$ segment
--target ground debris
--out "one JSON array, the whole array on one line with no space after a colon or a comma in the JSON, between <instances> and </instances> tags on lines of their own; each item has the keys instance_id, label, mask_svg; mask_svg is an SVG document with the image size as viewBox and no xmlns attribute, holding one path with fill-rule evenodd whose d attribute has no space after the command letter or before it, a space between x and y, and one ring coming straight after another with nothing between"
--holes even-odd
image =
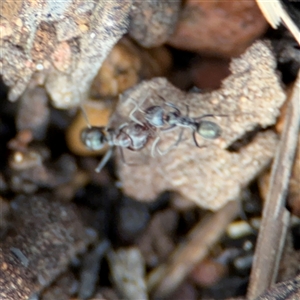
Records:
<instances>
[{"instance_id":1,"label":"ground debris","mask_svg":"<svg viewBox=\"0 0 300 300\"><path fill-rule=\"evenodd\" d=\"M123 299L142 299L140 300L148 299L146 288L145 277L145 270L144 261L142 256L140 252L137 248L121 248L115 251L111 249L108 253L108 259L111 271L113 281Z\"/></svg>"},{"instance_id":2,"label":"ground debris","mask_svg":"<svg viewBox=\"0 0 300 300\"><path fill-rule=\"evenodd\" d=\"M244 52L247 47L258 37L262 35L267 30L267 23L265 19L262 15L257 5L255 0L245 1L237 3L236 1L202 1L186 0L183 5L175 32L169 40L170 44L177 48L200 53L208 53L211 55L230 57L237 56Z\"/></svg>"},{"instance_id":3,"label":"ground debris","mask_svg":"<svg viewBox=\"0 0 300 300\"><path fill-rule=\"evenodd\" d=\"M131 12L131 20L129 28L129 32L130 36L134 38L140 44L146 47L154 47L160 45L165 42L172 33L173 33L178 16L181 2L180 0L172 0L156 1L148 0L146 1L134 1L133 8Z\"/></svg>"},{"instance_id":4,"label":"ground debris","mask_svg":"<svg viewBox=\"0 0 300 300\"><path fill-rule=\"evenodd\" d=\"M166 47L162 46L149 49L145 49L125 36L115 45L103 63L96 76L91 87L90 94L92 98L113 97L117 96L135 85L142 79L149 79L160 76L166 76L170 70L172 62L171 52Z\"/></svg>"},{"instance_id":5,"label":"ground debris","mask_svg":"<svg viewBox=\"0 0 300 300\"><path fill-rule=\"evenodd\" d=\"M26 299L32 294L40 291L51 283L58 275L64 271L71 258L78 252L83 250L89 241L86 231L82 225L73 205L67 205L48 200L44 197L27 197L21 196L12 202L12 212L13 220L12 222L14 233L8 232L6 237L0 243L0 267L1 273L5 275L0 277L0 298L4 300L11 300Z\"/></svg>"},{"instance_id":6,"label":"ground debris","mask_svg":"<svg viewBox=\"0 0 300 300\"><path fill-rule=\"evenodd\" d=\"M129 13L132 1L101 1L85 3L79 0L59 2L43 1L32 2L24 0L17 11L13 12L1 20L1 28L7 29L1 39L1 72L5 83L11 88L9 95L10 100L16 100L26 88L33 74L41 72L46 74L45 84L55 106L65 108L77 105L89 87L103 61L111 48L127 30Z\"/></svg>"},{"instance_id":7,"label":"ground debris","mask_svg":"<svg viewBox=\"0 0 300 300\"><path fill-rule=\"evenodd\" d=\"M220 237L223 233L226 227L236 216L238 212L238 206L237 202L230 202L217 212L210 216L208 216L198 223L190 232L187 236L186 241L180 244L170 256L166 263L160 265L148 274L147 282L148 290L154 295L154 299L164 299L166 296L171 294L183 281L189 272L191 272L196 263L202 260L207 255L209 250Z\"/></svg>"},{"instance_id":8,"label":"ground debris","mask_svg":"<svg viewBox=\"0 0 300 300\"><path fill-rule=\"evenodd\" d=\"M294 85L291 100L286 111L286 116L280 141L276 150L276 154L273 161L270 179L269 189L266 200L264 204L262 215L263 216L257 241L252 269L251 272L247 296L250 299L255 299L267 289L275 283L278 273L278 263L281 257L284 243L286 239L287 230L290 218L290 213L286 208L286 200L289 181L291 174L294 161L299 133L300 121L299 98L300 76L300 71Z\"/></svg>"},{"instance_id":9,"label":"ground debris","mask_svg":"<svg viewBox=\"0 0 300 300\"><path fill-rule=\"evenodd\" d=\"M24 93L20 98L16 120L16 126L18 131L27 130L31 129L34 139L41 140L45 138L46 132L49 122L50 114L50 110L48 106L48 98L45 89L40 87L36 87L32 89L27 89Z\"/></svg>"},{"instance_id":10,"label":"ground debris","mask_svg":"<svg viewBox=\"0 0 300 300\"><path fill-rule=\"evenodd\" d=\"M68 108L76 106L84 99L93 80L107 55L116 42L130 29L131 35L141 42L145 41L145 33L147 33L146 45L151 46L161 44L166 41L172 32L178 15L180 1L166 1L162 2L152 1L121 0L107 1L103 0L86 2L80 0L59 2L47 1L35 1L23 0L17 5L12 5L6 0L2 6L0 25L1 34L0 43L0 70L4 83L10 88L9 99L14 102L26 89L33 78L38 77L39 84L44 84L53 101L53 105L58 108ZM149 15L146 21L143 14L146 8Z\"/></svg>"},{"instance_id":11,"label":"ground debris","mask_svg":"<svg viewBox=\"0 0 300 300\"><path fill-rule=\"evenodd\" d=\"M147 266L152 268L158 265L167 258L168 258L172 251L175 247L175 244L171 237L175 234L175 229L179 219L178 214L174 211L170 209L156 213L152 218L147 228L142 236L138 239L137 243L140 250L146 262Z\"/></svg>"},{"instance_id":12,"label":"ground debris","mask_svg":"<svg viewBox=\"0 0 300 300\"><path fill-rule=\"evenodd\" d=\"M40 295L40 300L51 300L55 299L64 300L70 300L70 296L72 296L77 290L78 286L78 282L75 277L73 273L69 271L68 271L59 276L57 280Z\"/></svg>"},{"instance_id":13,"label":"ground debris","mask_svg":"<svg viewBox=\"0 0 300 300\"><path fill-rule=\"evenodd\" d=\"M281 87L275 69L275 61L268 43L260 41L251 46L245 54L239 59L234 59L230 66L232 73L223 83L221 89L206 94L184 93L172 86L166 79L158 78L144 82L120 99L116 112L112 117L110 126L116 128L128 120L128 116L134 107L134 102L139 103L146 99L142 105L144 109L152 105L162 105L162 101L158 95L174 104L185 114L187 104L192 117L198 117L205 114L212 114L217 116L211 120L217 123L222 129L221 137L215 140L197 142L207 147L199 149L194 144L190 130L185 130L182 141L176 148L169 151L165 156L150 157L152 142L142 152L124 151L127 164L118 156L119 175L123 185L124 192L135 199L146 201L155 199L159 193L168 190L176 191L205 208L216 210L232 199L237 199L242 187L246 186L259 172L268 165L272 158L277 144L276 134L270 130L259 132L238 151L232 152L226 150L235 142L258 128L265 128L275 123L279 110L285 99L285 94ZM166 149L178 139L179 129L166 133L160 133L161 139L159 145L161 149ZM143 122L143 114L138 111L136 118ZM144 161L134 165L130 163Z\"/></svg>"},{"instance_id":14,"label":"ground debris","mask_svg":"<svg viewBox=\"0 0 300 300\"><path fill-rule=\"evenodd\" d=\"M260 300L295 300L300 298L300 277L299 275L297 276L291 280L290 280L283 282L277 284L265 293L257 298L255 299Z\"/></svg>"},{"instance_id":15,"label":"ground debris","mask_svg":"<svg viewBox=\"0 0 300 300\"><path fill-rule=\"evenodd\" d=\"M109 246L109 241L105 240L96 245L95 249L94 249L86 254L84 258L83 263L82 269L80 275L79 291L78 294L80 299L86 299L90 298L93 294L95 290L100 268L100 261L107 250Z\"/></svg>"}]
</instances>

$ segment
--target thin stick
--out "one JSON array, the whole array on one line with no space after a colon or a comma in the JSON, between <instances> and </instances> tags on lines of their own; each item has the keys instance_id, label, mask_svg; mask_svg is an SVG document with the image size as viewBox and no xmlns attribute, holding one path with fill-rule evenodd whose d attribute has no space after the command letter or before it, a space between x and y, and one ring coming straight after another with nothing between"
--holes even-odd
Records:
<instances>
[{"instance_id":1,"label":"thin stick","mask_svg":"<svg viewBox=\"0 0 300 300\"><path fill-rule=\"evenodd\" d=\"M300 71L298 77L294 85L293 91L285 119L284 129L281 136L281 140L276 153L273 163L268 193L265 205L263 211L263 217L259 234L251 273L249 286L248 290L247 299L255 299L273 284L277 278L278 267L284 243L289 218L289 214L285 208L285 204L288 188L289 180L291 173L297 146L297 141L299 132L300 120Z\"/></svg>"},{"instance_id":2,"label":"thin stick","mask_svg":"<svg viewBox=\"0 0 300 300\"><path fill-rule=\"evenodd\" d=\"M283 6L279 0L266 1L262 0L256 0L256 1L264 16L270 25L276 30L282 21L285 25L287 27L298 43L300 46L300 31L298 27L296 26L294 22L288 14Z\"/></svg>"},{"instance_id":3,"label":"thin stick","mask_svg":"<svg viewBox=\"0 0 300 300\"><path fill-rule=\"evenodd\" d=\"M224 232L228 224L235 218L238 213L239 209L238 201L231 201L224 207L212 215L210 215L203 220L197 225L194 228L188 235L186 244L179 246L171 256L169 262L154 269L150 274L147 281L149 291L154 294L154 298L163 298L172 293L176 289L189 273L195 265L197 263L206 257L210 249L219 239Z\"/></svg>"}]
</instances>

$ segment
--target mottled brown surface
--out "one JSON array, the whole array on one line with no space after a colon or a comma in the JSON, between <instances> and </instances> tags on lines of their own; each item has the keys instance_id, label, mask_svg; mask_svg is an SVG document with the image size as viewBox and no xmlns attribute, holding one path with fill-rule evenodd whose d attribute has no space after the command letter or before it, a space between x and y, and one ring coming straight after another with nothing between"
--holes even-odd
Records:
<instances>
[{"instance_id":1,"label":"mottled brown surface","mask_svg":"<svg viewBox=\"0 0 300 300\"><path fill-rule=\"evenodd\" d=\"M128 36L122 38L113 48L105 60L93 82L90 93L92 98L111 97L115 97L132 87L142 79L149 79L156 76L162 76L167 75L171 67L172 60L170 52L167 48L162 46L149 49L145 49L134 42Z\"/></svg>"},{"instance_id":2,"label":"mottled brown surface","mask_svg":"<svg viewBox=\"0 0 300 300\"><path fill-rule=\"evenodd\" d=\"M140 43L152 46L162 44L172 33L179 9L179 0L159 2L155 1L115 0L111 1L101 0L90 2L80 0L70 1L36 1L24 0L15 5L6 0L2 5L0 24L1 35L0 40L0 73L3 77L4 83L10 88L9 99L14 101L24 92L30 82L37 80L38 84L45 84L55 106L59 108L67 108L76 106L86 97L88 90L102 63L116 42L127 32L130 24L130 32Z\"/></svg>"},{"instance_id":3,"label":"mottled brown surface","mask_svg":"<svg viewBox=\"0 0 300 300\"><path fill-rule=\"evenodd\" d=\"M12 203L13 211L12 228L8 233L6 238L0 242L0 269L1 273L0 280L0 298L3 300L21 300L26 299L33 293L41 290L55 279L60 273L64 271L71 258L85 247L88 241L87 235L73 206L50 201L43 197L25 197L21 196ZM13 249L17 249L27 258L24 260L20 259L13 253Z\"/></svg>"},{"instance_id":4,"label":"mottled brown surface","mask_svg":"<svg viewBox=\"0 0 300 300\"><path fill-rule=\"evenodd\" d=\"M240 55L252 42L266 31L268 24L258 8L255 0L247 1L238 1L234 0L226 1L203 1L187 0L180 14L179 22L176 31L170 39L168 43L177 48L197 52L205 53L211 55L215 55L229 57Z\"/></svg>"},{"instance_id":5,"label":"mottled brown surface","mask_svg":"<svg viewBox=\"0 0 300 300\"><path fill-rule=\"evenodd\" d=\"M236 199L242 187L248 184L263 168L267 166L273 156L277 141L276 134L270 130L257 134L251 142L237 152L230 152L226 150L231 144L259 126L265 128L275 123L280 107L286 98L280 86L278 78L275 72L275 61L269 48L262 42L257 42L239 59L235 59L231 64L232 75L223 82L221 89L208 94L184 93L174 87L163 78L158 78L140 84L135 90L121 98L117 110L112 119L111 126L118 126L128 119L128 115L133 108L132 99L139 101L148 98L143 104L144 109L152 103L162 104L161 100L156 97L160 95L178 106L184 114L188 103L191 116L199 116L209 113L226 116L209 119L220 125L222 129L221 137L212 141L208 141L198 138L198 143L208 146L201 149L195 147L190 130L185 130L184 139L177 148L170 151L165 155L152 158L150 154L151 141L143 152L125 151L126 162L139 162L135 166L125 164L119 159L119 174L125 193L139 200L154 200L160 192L167 190L176 191L203 207L211 209L218 209L228 201ZM168 133L161 133L161 148L165 149L176 141L180 130L174 130ZM143 116L139 112L136 117L143 121Z\"/></svg>"},{"instance_id":6,"label":"mottled brown surface","mask_svg":"<svg viewBox=\"0 0 300 300\"><path fill-rule=\"evenodd\" d=\"M131 14L131 20L129 28L129 32L130 36L134 38L138 43L145 47L153 47L158 46L165 42L168 37L174 32L175 28L175 24L177 20L181 3L181 0L168 0L160 1L146 0L140 1L138 0L133 3Z\"/></svg>"},{"instance_id":7,"label":"mottled brown surface","mask_svg":"<svg viewBox=\"0 0 300 300\"><path fill-rule=\"evenodd\" d=\"M6 84L11 87L9 96L10 100L16 100L26 88L33 74L37 72L43 72L46 86L48 91L52 97L54 104L58 107L66 107L75 106L86 93L88 88L102 63L111 48L126 31L130 8L132 1L109 1L85 2L80 0L59 2L31 1L23 0L18 10L10 10L9 18L2 18L0 26L4 29L4 33L1 37L1 73ZM8 3L4 3L5 8Z\"/></svg>"},{"instance_id":8,"label":"mottled brown surface","mask_svg":"<svg viewBox=\"0 0 300 300\"><path fill-rule=\"evenodd\" d=\"M55 299L64 300L70 300L71 295L75 293L74 292L78 283L73 273L69 272L67 272L59 276L59 277L54 284L53 284L48 288L44 291L40 297L41 300L51 300Z\"/></svg>"}]
</instances>

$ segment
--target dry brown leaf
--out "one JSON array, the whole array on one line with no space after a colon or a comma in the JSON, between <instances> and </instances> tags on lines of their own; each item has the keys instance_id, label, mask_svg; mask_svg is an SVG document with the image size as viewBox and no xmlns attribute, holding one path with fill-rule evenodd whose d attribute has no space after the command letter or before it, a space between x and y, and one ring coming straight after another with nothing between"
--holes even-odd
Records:
<instances>
[{"instance_id":1,"label":"dry brown leaf","mask_svg":"<svg viewBox=\"0 0 300 300\"><path fill-rule=\"evenodd\" d=\"M126 165L119 157L118 161L119 169L119 174L125 193L139 200L146 201L153 200L162 192L166 190L176 191L205 208L216 210L229 201L236 199L242 188L267 166L272 158L277 142L276 134L270 130L257 134L250 143L236 152L230 152L226 149L248 132L255 130L258 126L265 128L275 123L279 110L285 99L285 95L281 87L275 69L275 60L271 51L267 44L260 41L251 46L241 58L233 60L231 64L232 75L224 80L221 89L207 94L184 93L173 86L164 78L158 78L144 82L121 98L116 112L111 119L111 126L116 128L128 120L128 116L134 107L133 101L144 101L143 108L155 104L161 106L162 102L158 95L173 103L184 113L188 104L191 117L200 116L204 114L227 115L210 119L221 126L222 132L221 138L211 141L198 139L198 143L208 146L200 149L195 146L190 130L186 129L183 139L177 148L173 149L163 156L150 157L152 142L141 152L125 151ZM162 142L160 148L165 149L176 141L179 133L179 129L166 133L160 133ZM142 121L144 116L139 112L136 117ZM135 166L129 164L133 162L138 162Z\"/></svg>"}]
</instances>

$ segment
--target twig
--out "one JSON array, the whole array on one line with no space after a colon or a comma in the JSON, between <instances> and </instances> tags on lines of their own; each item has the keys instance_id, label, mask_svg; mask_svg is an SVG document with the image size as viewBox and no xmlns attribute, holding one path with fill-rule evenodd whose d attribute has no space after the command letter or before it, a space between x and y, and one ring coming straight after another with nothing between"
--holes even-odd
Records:
<instances>
[{"instance_id":1,"label":"twig","mask_svg":"<svg viewBox=\"0 0 300 300\"><path fill-rule=\"evenodd\" d=\"M282 21L285 25L287 27L298 43L300 46L300 31L283 6L280 0L265 1L261 0L256 0L257 3L263 14L268 22L274 29L278 28Z\"/></svg>"},{"instance_id":2,"label":"twig","mask_svg":"<svg viewBox=\"0 0 300 300\"><path fill-rule=\"evenodd\" d=\"M273 163L268 194L263 211L263 217L256 248L253 265L251 273L248 294L248 299L254 299L262 293L274 283L276 279L278 270L278 266L281 255L288 223L289 214L285 207L285 202L288 190L288 186L296 150L300 123L300 106L299 102L300 96L300 71L293 89L290 102L286 114L284 128L282 134L280 143Z\"/></svg>"},{"instance_id":3,"label":"twig","mask_svg":"<svg viewBox=\"0 0 300 300\"><path fill-rule=\"evenodd\" d=\"M151 272L148 278L148 290L154 294L154 298L163 298L169 295L178 287L197 262L201 261L207 254L209 250L218 240L225 230L227 225L236 217L239 209L238 201L231 201L224 207L214 214L210 215L199 223L188 235L186 244L179 246L170 258L169 262L160 266Z\"/></svg>"}]
</instances>

